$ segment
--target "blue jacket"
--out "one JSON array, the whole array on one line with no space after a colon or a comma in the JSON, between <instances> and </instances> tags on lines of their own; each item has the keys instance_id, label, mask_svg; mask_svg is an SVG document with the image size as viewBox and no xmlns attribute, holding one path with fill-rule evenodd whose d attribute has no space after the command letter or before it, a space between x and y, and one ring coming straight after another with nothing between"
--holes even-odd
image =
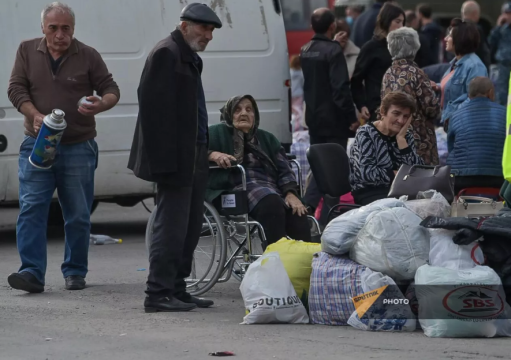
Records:
<instances>
[{"instance_id":1,"label":"blue jacket","mask_svg":"<svg viewBox=\"0 0 511 360\"><path fill-rule=\"evenodd\" d=\"M470 100L452 115L449 124L447 143L449 154L446 163L451 166L453 173L457 176L474 176L478 175L489 176L502 176L503 172L502 165L502 157L506 135L506 108L486 98L475 98Z\"/></svg>"},{"instance_id":2,"label":"blue jacket","mask_svg":"<svg viewBox=\"0 0 511 360\"><path fill-rule=\"evenodd\" d=\"M383 5L380 3L375 3L372 7L368 9L357 18L353 26L352 32L351 39L357 47L362 48L364 44L371 40L373 37L376 25L376 21L379 13Z\"/></svg>"},{"instance_id":3,"label":"blue jacket","mask_svg":"<svg viewBox=\"0 0 511 360\"><path fill-rule=\"evenodd\" d=\"M460 105L468 99L468 88L471 80L480 76L488 77L488 72L486 67L479 57L474 53L464 55L458 62L456 58L451 61L451 65L455 67L455 71L452 77L446 85L445 89L443 106L443 110L441 122L442 124L453 115ZM444 73L444 77L450 73L451 67Z\"/></svg>"}]
</instances>

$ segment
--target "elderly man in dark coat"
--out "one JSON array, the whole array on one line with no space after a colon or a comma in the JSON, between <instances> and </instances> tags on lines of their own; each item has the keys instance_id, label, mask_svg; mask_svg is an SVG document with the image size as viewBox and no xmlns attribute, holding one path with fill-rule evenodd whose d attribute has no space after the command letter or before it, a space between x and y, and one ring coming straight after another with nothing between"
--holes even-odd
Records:
<instances>
[{"instance_id":1,"label":"elderly man in dark coat","mask_svg":"<svg viewBox=\"0 0 511 360\"><path fill-rule=\"evenodd\" d=\"M205 50L212 37L213 30L222 26L221 21L212 9L203 4L193 3L185 7L181 14L181 24L169 36L158 43L148 56L138 89L139 113L128 167L141 179L157 183L157 207L150 250L150 267L144 306L146 312L169 311L188 311L198 307L208 307L213 305L212 301L196 298L187 293L185 280L191 273L194 252L199 240L202 225L203 207L208 177L208 120L205 97L201 77L203 63L197 53Z\"/></svg>"}]
</instances>

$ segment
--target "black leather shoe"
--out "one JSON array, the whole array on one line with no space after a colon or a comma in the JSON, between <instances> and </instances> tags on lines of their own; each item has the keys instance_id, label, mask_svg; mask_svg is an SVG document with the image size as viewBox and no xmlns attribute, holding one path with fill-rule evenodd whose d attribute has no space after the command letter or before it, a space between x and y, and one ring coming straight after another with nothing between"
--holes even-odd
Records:
<instances>
[{"instance_id":1,"label":"black leather shoe","mask_svg":"<svg viewBox=\"0 0 511 360\"><path fill-rule=\"evenodd\" d=\"M184 312L189 311L195 309L197 305L190 303L185 303L173 297L171 298L167 297L155 298L146 297L144 303L145 311L146 313L165 312Z\"/></svg>"},{"instance_id":2,"label":"black leather shoe","mask_svg":"<svg viewBox=\"0 0 511 360\"><path fill-rule=\"evenodd\" d=\"M34 275L28 272L23 272L19 273L13 273L8 276L8 282L10 286L14 289L21 290L31 293L42 293L44 290L44 285L39 282Z\"/></svg>"},{"instance_id":3,"label":"black leather shoe","mask_svg":"<svg viewBox=\"0 0 511 360\"><path fill-rule=\"evenodd\" d=\"M202 308L206 308L210 307L214 305L213 301L195 297L190 295L190 294L185 292L177 294L173 295L179 300L184 303L197 305L197 307Z\"/></svg>"},{"instance_id":4,"label":"black leather shoe","mask_svg":"<svg viewBox=\"0 0 511 360\"><path fill-rule=\"evenodd\" d=\"M65 286L66 290L82 290L85 288L86 282L85 283L85 278L80 276L74 275L72 275L65 278Z\"/></svg>"}]
</instances>

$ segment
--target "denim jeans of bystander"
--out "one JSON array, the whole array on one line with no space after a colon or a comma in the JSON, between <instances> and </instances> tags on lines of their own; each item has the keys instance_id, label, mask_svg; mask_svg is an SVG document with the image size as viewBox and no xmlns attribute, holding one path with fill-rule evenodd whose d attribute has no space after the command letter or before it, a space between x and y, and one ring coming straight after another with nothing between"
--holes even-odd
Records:
<instances>
[{"instance_id":1,"label":"denim jeans of bystander","mask_svg":"<svg viewBox=\"0 0 511 360\"><path fill-rule=\"evenodd\" d=\"M19 272L28 272L35 276L40 283L44 284L47 262L47 222L50 204L53 195L56 189L62 210L65 223L65 250L64 261L61 267L64 277L75 275L85 277L87 273L89 240L90 234L90 215L94 194L94 174L98 159L98 148L95 140L89 140L81 143L60 145L56 155L55 162L50 169L39 169L30 164L29 158L35 142L34 138L26 136L20 147L19 168L19 191L20 211L17 223L17 246L22 262Z\"/></svg>"}]
</instances>

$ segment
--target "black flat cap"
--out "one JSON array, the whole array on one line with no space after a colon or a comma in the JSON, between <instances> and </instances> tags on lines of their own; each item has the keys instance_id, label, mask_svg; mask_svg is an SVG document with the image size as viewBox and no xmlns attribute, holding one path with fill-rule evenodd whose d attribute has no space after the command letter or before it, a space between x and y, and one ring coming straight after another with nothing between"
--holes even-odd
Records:
<instances>
[{"instance_id":1,"label":"black flat cap","mask_svg":"<svg viewBox=\"0 0 511 360\"><path fill-rule=\"evenodd\" d=\"M188 20L194 22L199 23L210 24L215 26L215 28L222 28L222 22L213 10L205 4L197 3L191 3L184 8L181 13L180 19L184 21Z\"/></svg>"}]
</instances>

